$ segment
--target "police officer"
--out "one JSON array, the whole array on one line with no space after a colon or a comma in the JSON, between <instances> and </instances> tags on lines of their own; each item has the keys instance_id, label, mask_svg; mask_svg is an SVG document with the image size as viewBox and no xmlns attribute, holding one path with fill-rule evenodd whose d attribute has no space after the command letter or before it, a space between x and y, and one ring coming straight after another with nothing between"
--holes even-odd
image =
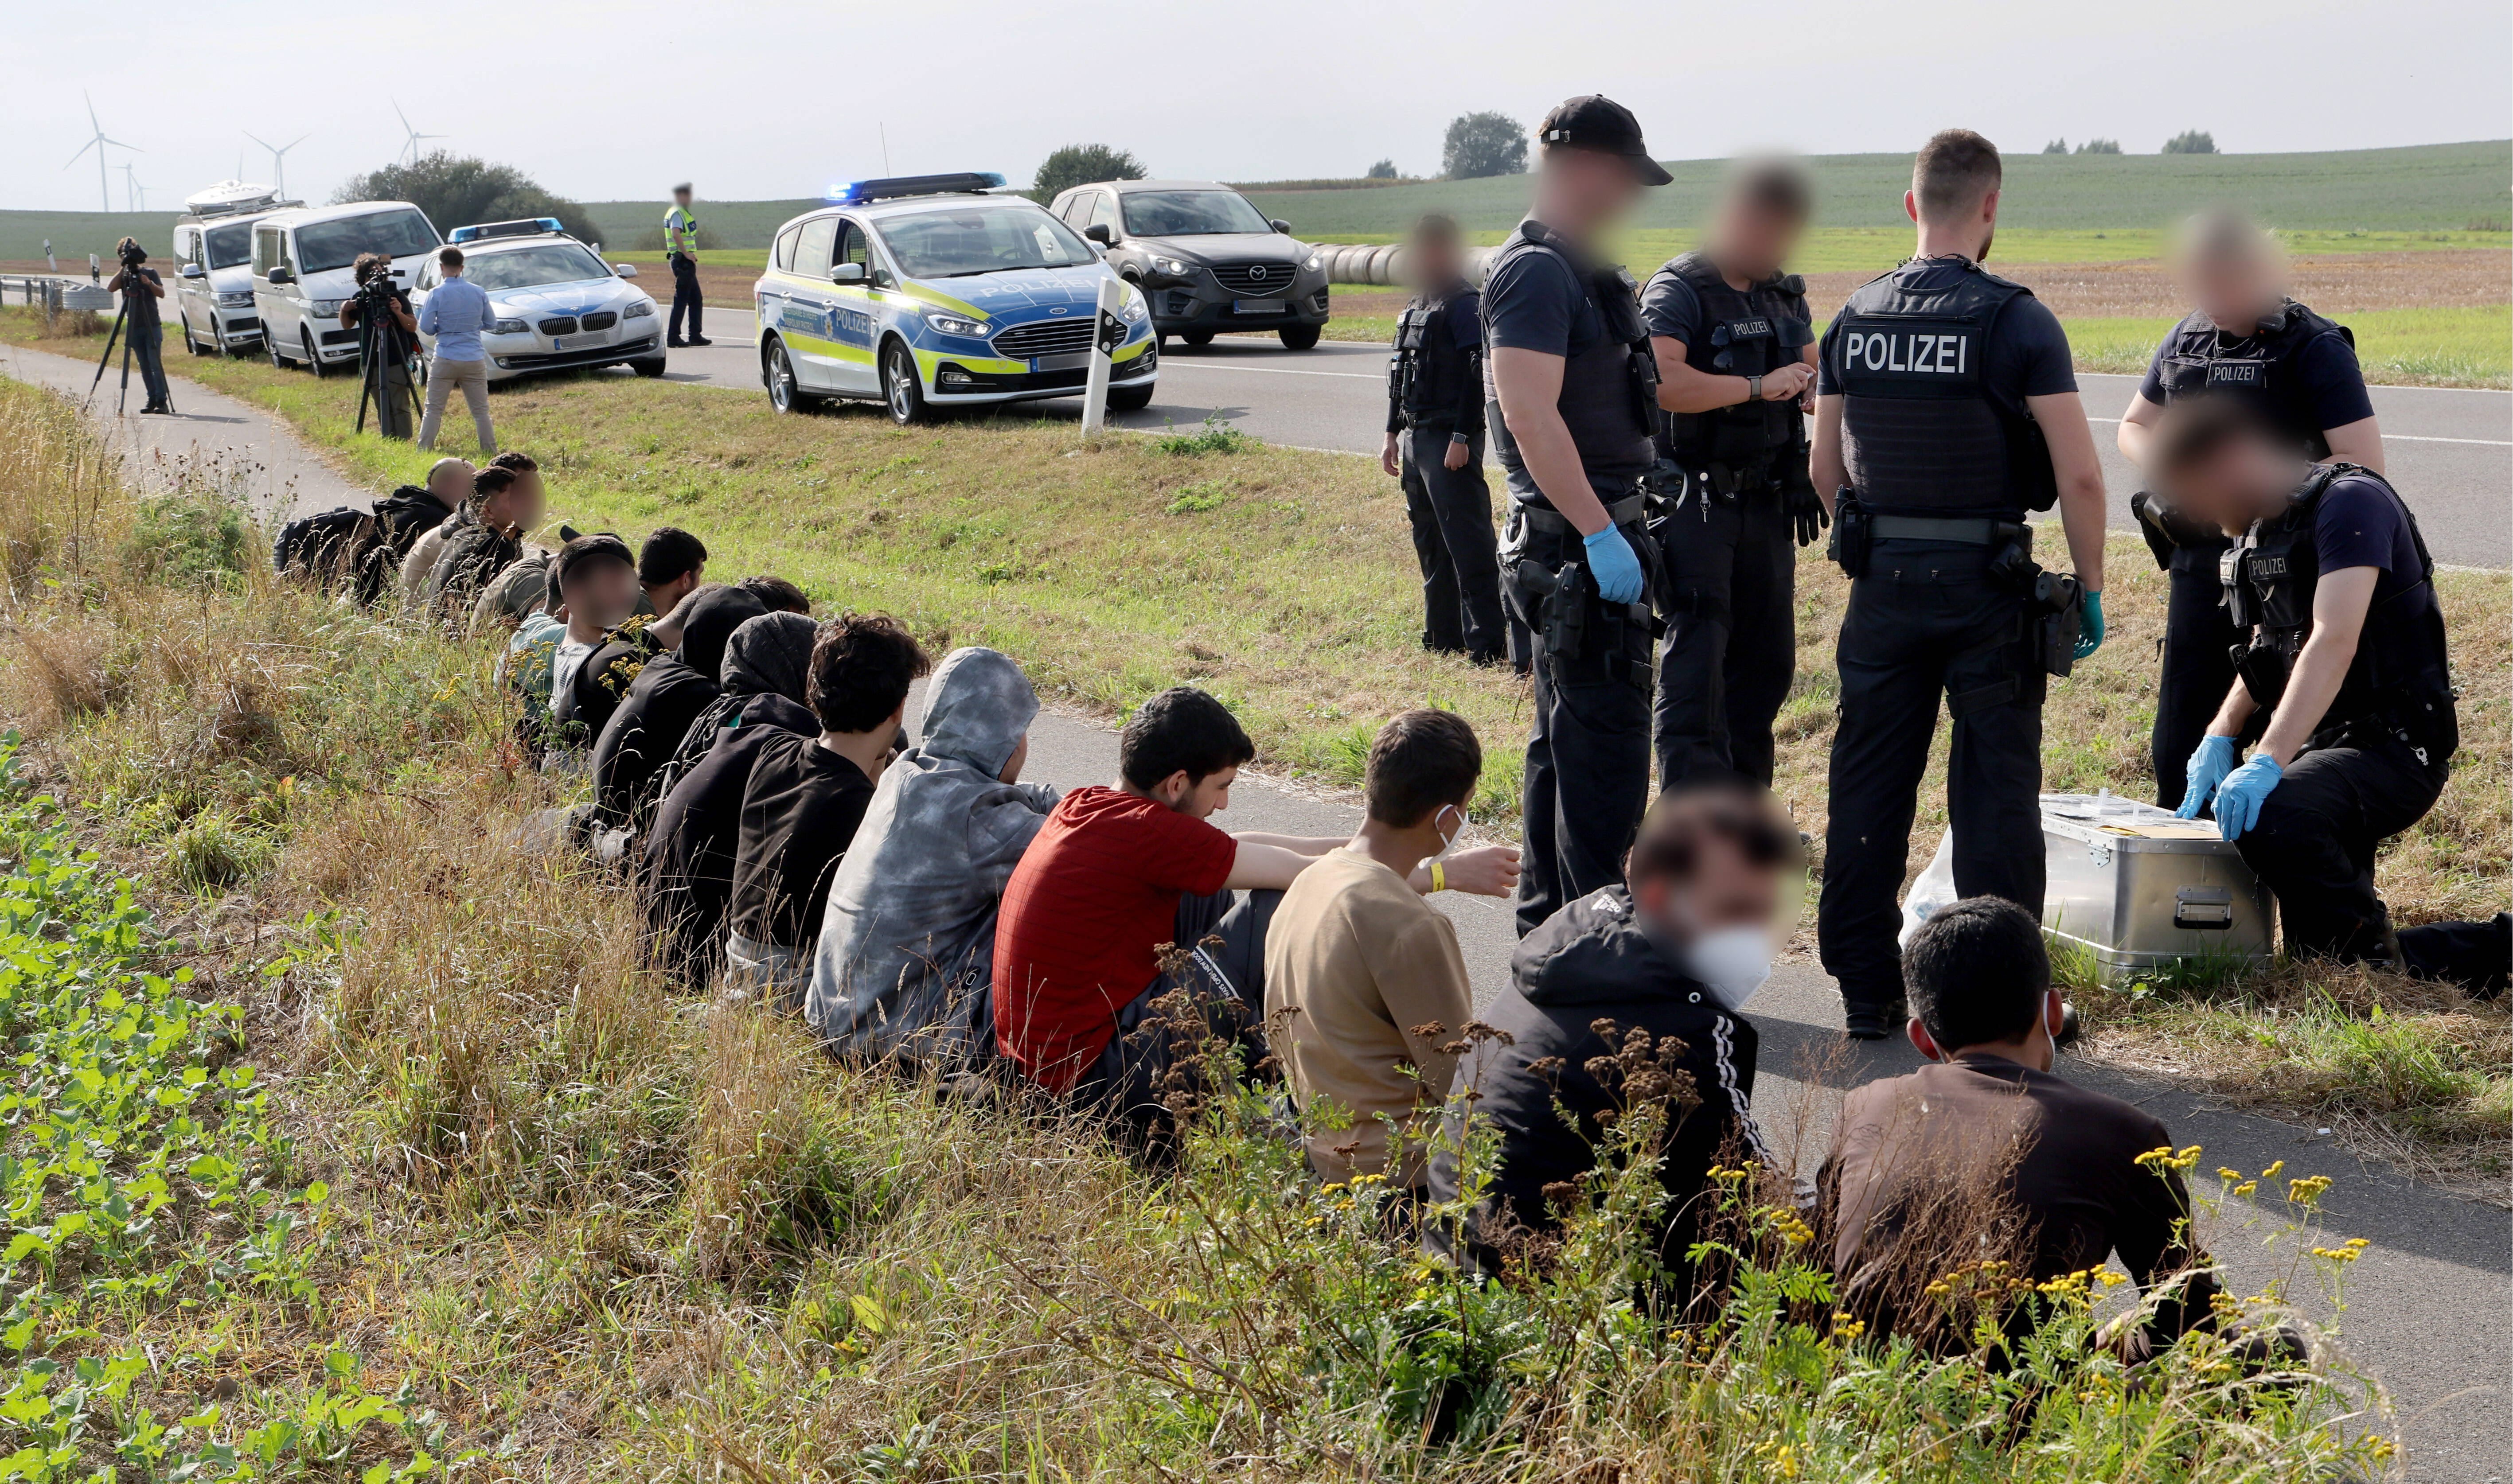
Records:
<instances>
[{"instance_id":1,"label":"police officer","mask_svg":"<svg viewBox=\"0 0 2513 1484\"><path fill-rule=\"evenodd\" d=\"M2395 933L2373 883L2377 844L2418 821L2439 798L2458 737L2443 618L2431 579L2433 564L2412 514L2382 476L2349 463L2308 464L2287 431L2261 417L2246 398L2177 398L2154 424L2148 467L2174 513L2204 528L2239 532L2224 566L2224 586L2233 621L2247 636L2235 676L2192 760L2182 817L2208 811L2278 900L2288 954L2394 966L2479 989L2504 982L2504 925L2444 924ZM2240 760L2240 735L2263 712L2267 720L2249 761Z\"/></svg>"},{"instance_id":2,"label":"police officer","mask_svg":"<svg viewBox=\"0 0 2513 1484\"><path fill-rule=\"evenodd\" d=\"M1399 319L1390 370L1389 412L1380 460L1384 471L1402 481L1415 549L1422 575L1425 612L1422 645L1436 652L1461 652L1479 666L1500 661L1506 644L1490 493L1482 467L1486 416L1482 394L1480 297L1465 278L1460 233L1453 217L1429 213L1417 220L1408 238L1405 262L1417 290Z\"/></svg>"},{"instance_id":3,"label":"police officer","mask_svg":"<svg viewBox=\"0 0 2513 1484\"><path fill-rule=\"evenodd\" d=\"M673 206L667 210L663 227L664 245L674 283L667 329L667 347L701 346L713 343L702 334L703 302L697 270L698 223L692 211L693 189L691 182L681 182L672 189ZM683 338L682 328L685 311L689 329L688 338Z\"/></svg>"},{"instance_id":4,"label":"police officer","mask_svg":"<svg viewBox=\"0 0 2513 1484\"><path fill-rule=\"evenodd\" d=\"M2283 261L2272 240L2240 214L2214 210L2191 218L2180 237L2181 275L2196 309L2163 340L2118 431L2118 448L2134 465L2146 466L2155 425L2173 400L2205 390L2244 398L2294 445L2314 460L2340 459L2379 474L2384 470L2380 433L2348 331L2283 294ZM2132 501L2142 532L2169 577L2168 613L2151 744L2158 802L2172 808L2185 793L2186 764L2234 677L2230 651L2243 638L2226 612L2217 567L2230 539L2173 517L2163 505L2142 496Z\"/></svg>"},{"instance_id":5,"label":"police officer","mask_svg":"<svg viewBox=\"0 0 2513 1484\"><path fill-rule=\"evenodd\" d=\"M1729 182L1701 249L1667 261L1649 282L1642 300L1659 379L1661 477L1653 527L1662 556L1667 630L1659 660L1654 734L1662 790L1701 768L1741 773L1768 787L1774 775L1774 721L1790 687L1794 666L1794 546L1812 542L1825 518L1810 477L1802 406L1812 408L1816 351L1803 279L1781 269L1809 215L1810 192L1801 173L1781 161L1751 164Z\"/></svg>"},{"instance_id":6,"label":"police officer","mask_svg":"<svg viewBox=\"0 0 2513 1484\"><path fill-rule=\"evenodd\" d=\"M2045 895L2044 845L2039 812L2041 712L2047 675L2093 651L2101 640L2103 480L2059 321L2026 290L1981 269L1994 233L2004 173L1996 146L1972 131L1945 130L1920 151L1904 208L1918 225L1916 255L1852 293L1821 338L1812 472L1834 511L1833 554L1854 581L1837 649L1840 680L1818 935L1823 964L1840 984L1851 1036L1881 1039L1903 1026L1896 900L1941 693L1953 718L1947 805L1957 895L2004 897L2039 915ZM2026 513L2058 505L2079 589L2034 566Z\"/></svg>"},{"instance_id":7,"label":"police officer","mask_svg":"<svg viewBox=\"0 0 2513 1484\"><path fill-rule=\"evenodd\" d=\"M1555 107L1541 128L1533 210L1494 257L1482 296L1491 424L1511 500L1502 554L1505 597L1534 643L1534 719L1524 769L1524 854L1515 917L1522 936L1568 903L1617 880L1647 801L1653 629L1641 478L1653 464L1655 376L1631 277L1592 256L1600 235L1668 175L1649 157L1634 115L1603 96L1581 96Z\"/></svg>"}]
</instances>

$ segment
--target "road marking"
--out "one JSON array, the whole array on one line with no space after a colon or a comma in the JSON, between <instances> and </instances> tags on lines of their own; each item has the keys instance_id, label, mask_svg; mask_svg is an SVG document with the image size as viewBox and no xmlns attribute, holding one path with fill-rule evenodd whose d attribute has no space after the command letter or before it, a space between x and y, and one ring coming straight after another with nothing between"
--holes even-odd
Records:
<instances>
[{"instance_id":1,"label":"road marking","mask_svg":"<svg viewBox=\"0 0 2513 1484\"><path fill-rule=\"evenodd\" d=\"M2386 431L2381 435L2383 442L2412 442L2507 448L2513 448L2513 441L2502 440L2459 438L2424 435L2406 435ZM2118 424L2124 419L2113 417L2090 416L2086 419L2091 423Z\"/></svg>"},{"instance_id":2,"label":"road marking","mask_svg":"<svg viewBox=\"0 0 2513 1484\"><path fill-rule=\"evenodd\" d=\"M1245 367L1214 362L1201 362L1166 357L1160 365L1163 371L1178 368L1270 374L1290 374L1364 380L1384 382L1386 378L1384 371L1369 373L1328 371L1282 368Z\"/></svg>"}]
</instances>

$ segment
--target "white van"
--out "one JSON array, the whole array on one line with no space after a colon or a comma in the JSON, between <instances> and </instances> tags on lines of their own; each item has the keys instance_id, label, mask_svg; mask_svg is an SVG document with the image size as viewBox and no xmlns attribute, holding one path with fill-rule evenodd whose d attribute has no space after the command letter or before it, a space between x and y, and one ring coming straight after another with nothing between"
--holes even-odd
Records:
<instances>
[{"instance_id":1,"label":"white van","mask_svg":"<svg viewBox=\"0 0 2513 1484\"><path fill-rule=\"evenodd\" d=\"M258 345L261 338L251 269L252 222L282 210L302 207L302 202L279 200L270 186L225 179L185 199L185 212L176 224L172 248L178 268L172 286L182 339L194 354L237 355Z\"/></svg>"},{"instance_id":2,"label":"white van","mask_svg":"<svg viewBox=\"0 0 2513 1484\"><path fill-rule=\"evenodd\" d=\"M331 365L356 360L359 333L339 324L340 305L355 293L353 265L360 254L374 252L387 254L406 288L416 281L419 269L442 244L442 236L418 207L402 202L369 202L279 213L255 222L251 267L256 307L261 323L264 347L273 365L301 364L321 374Z\"/></svg>"}]
</instances>

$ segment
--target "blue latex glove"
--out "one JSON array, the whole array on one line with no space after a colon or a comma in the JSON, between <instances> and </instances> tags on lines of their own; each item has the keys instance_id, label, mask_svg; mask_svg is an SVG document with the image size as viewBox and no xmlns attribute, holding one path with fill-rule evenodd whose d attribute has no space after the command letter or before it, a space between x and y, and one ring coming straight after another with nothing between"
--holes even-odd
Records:
<instances>
[{"instance_id":1,"label":"blue latex glove","mask_svg":"<svg viewBox=\"0 0 2513 1484\"><path fill-rule=\"evenodd\" d=\"M2214 812L2222 837L2230 842L2256 826L2264 801L2282 779L2282 767L2265 752L2256 754L2225 778L2215 797Z\"/></svg>"},{"instance_id":2,"label":"blue latex glove","mask_svg":"<svg viewBox=\"0 0 2513 1484\"><path fill-rule=\"evenodd\" d=\"M2105 636L2105 623L2098 591L2086 591L2081 594L2081 631L2074 647L2074 658L2081 661L2099 649Z\"/></svg>"},{"instance_id":3,"label":"blue latex glove","mask_svg":"<svg viewBox=\"0 0 2513 1484\"><path fill-rule=\"evenodd\" d=\"M2196 818L2214 794L2217 787L2236 767L2239 761L2235 738L2208 733L2187 761L2185 794L2175 812L2182 819Z\"/></svg>"},{"instance_id":4,"label":"blue latex glove","mask_svg":"<svg viewBox=\"0 0 2513 1484\"><path fill-rule=\"evenodd\" d=\"M1611 526L1583 538L1591 571L1603 599L1609 603L1627 604L1638 602L1644 591L1644 573L1637 556L1619 529Z\"/></svg>"}]
</instances>

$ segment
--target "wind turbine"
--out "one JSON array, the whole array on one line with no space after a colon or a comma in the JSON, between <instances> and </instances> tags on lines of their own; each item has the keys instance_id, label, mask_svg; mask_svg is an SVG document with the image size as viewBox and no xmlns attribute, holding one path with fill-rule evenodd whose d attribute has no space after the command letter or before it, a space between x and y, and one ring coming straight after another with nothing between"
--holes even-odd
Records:
<instances>
[{"instance_id":1,"label":"wind turbine","mask_svg":"<svg viewBox=\"0 0 2513 1484\"><path fill-rule=\"evenodd\" d=\"M145 212L146 187L136 180L136 166L127 160L121 168L126 174L126 209L136 212Z\"/></svg>"},{"instance_id":2,"label":"wind turbine","mask_svg":"<svg viewBox=\"0 0 2513 1484\"><path fill-rule=\"evenodd\" d=\"M273 187L276 196L284 199L286 195L284 177L284 154L311 136L302 136L286 146L273 146L247 132L247 137L272 153L274 168Z\"/></svg>"},{"instance_id":3,"label":"wind turbine","mask_svg":"<svg viewBox=\"0 0 2513 1484\"><path fill-rule=\"evenodd\" d=\"M138 150L139 146L131 146L110 138L103 134L93 106L92 97L83 92L91 117L93 134L91 138L64 166L65 171L91 149L96 149L100 172L100 210L110 213L109 177L107 172L104 149L107 145Z\"/></svg>"},{"instance_id":4,"label":"wind turbine","mask_svg":"<svg viewBox=\"0 0 2513 1484\"><path fill-rule=\"evenodd\" d=\"M419 133L413 128L395 99L392 104L406 132L406 139L404 157L406 163L416 164L419 154L419 143L423 140L448 137L444 136Z\"/></svg>"}]
</instances>

